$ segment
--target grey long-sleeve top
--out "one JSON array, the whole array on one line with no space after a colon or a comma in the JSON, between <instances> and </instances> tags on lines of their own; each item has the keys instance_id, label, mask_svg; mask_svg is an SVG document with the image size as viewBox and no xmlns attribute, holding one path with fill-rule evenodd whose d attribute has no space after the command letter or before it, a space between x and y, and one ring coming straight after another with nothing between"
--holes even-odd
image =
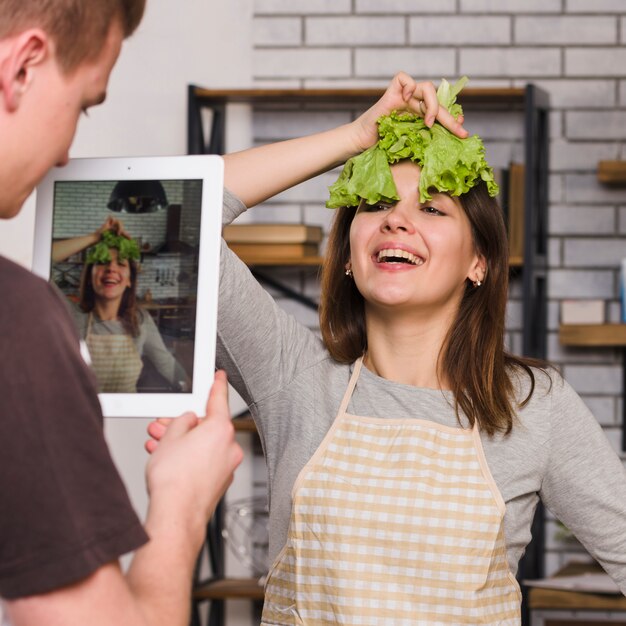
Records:
<instances>
[{"instance_id":1,"label":"grey long-sleeve top","mask_svg":"<svg viewBox=\"0 0 626 626\"><path fill-rule=\"evenodd\" d=\"M291 508L291 491L298 474L324 439L336 415L353 367L333 361L319 337L278 307L270 296L256 281L247 268L222 241L218 322L217 365L227 371L230 382L249 406L257 425L266 457L270 500L270 559L272 563L286 540ZM509 567L514 574L531 536L531 524L539 498L569 528L626 593L626 471L597 422L573 389L555 372L535 371L536 389L529 403L519 410L513 430L508 436L480 434L488 466L506 505L504 524ZM450 392L413 387L386 380L363 368L348 408L349 413L380 418L419 418L458 428ZM246 209L243 203L226 191L223 221L227 224ZM523 400L529 388L528 376L518 375L517 392Z\"/></svg>"}]
</instances>

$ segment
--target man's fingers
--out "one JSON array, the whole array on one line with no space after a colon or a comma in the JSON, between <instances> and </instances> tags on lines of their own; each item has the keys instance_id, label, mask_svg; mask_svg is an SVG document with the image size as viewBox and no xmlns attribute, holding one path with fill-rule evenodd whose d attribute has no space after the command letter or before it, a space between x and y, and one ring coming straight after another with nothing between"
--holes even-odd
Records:
<instances>
[{"instance_id":1,"label":"man's fingers","mask_svg":"<svg viewBox=\"0 0 626 626\"><path fill-rule=\"evenodd\" d=\"M218 415L230 417L228 405L228 387L226 373L221 370L215 371L215 377L214 382L210 391L206 406L206 417Z\"/></svg>"},{"instance_id":2,"label":"man's fingers","mask_svg":"<svg viewBox=\"0 0 626 626\"><path fill-rule=\"evenodd\" d=\"M163 434L162 432L161 441L175 440L183 436L197 425L199 420L197 416L191 412L187 412L172 420L171 424L166 429Z\"/></svg>"},{"instance_id":3,"label":"man's fingers","mask_svg":"<svg viewBox=\"0 0 626 626\"><path fill-rule=\"evenodd\" d=\"M154 440L159 441L167 430L168 426L157 421L153 421L148 425L147 430L148 433Z\"/></svg>"}]
</instances>

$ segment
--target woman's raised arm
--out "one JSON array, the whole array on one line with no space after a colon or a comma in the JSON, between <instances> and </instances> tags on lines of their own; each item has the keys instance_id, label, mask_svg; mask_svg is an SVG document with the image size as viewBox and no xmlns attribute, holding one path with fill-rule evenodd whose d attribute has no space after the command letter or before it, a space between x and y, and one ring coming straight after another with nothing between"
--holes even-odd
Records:
<instances>
[{"instance_id":1,"label":"woman's raised arm","mask_svg":"<svg viewBox=\"0 0 626 626\"><path fill-rule=\"evenodd\" d=\"M88 234L55 241L52 244L51 258L54 263L59 263L67 259L77 253L97 243L100 239L104 231L111 230L122 236L129 237L124 228L122 223L119 219L109 216L101 226L95 231Z\"/></svg>"},{"instance_id":2,"label":"woman's raised arm","mask_svg":"<svg viewBox=\"0 0 626 626\"><path fill-rule=\"evenodd\" d=\"M423 116L430 127L437 120L451 131L461 137L468 136L462 125L462 119L457 120L444 108L438 105L435 86L430 82L418 83L405 73L399 73L393 79L385 92L374 105L353 122L325 132L258 147L225 156L225 186L232 191L249 207L253 206L291 187L343 163L348 159L372 146L378 139L376 122L380 116L388 114L394 110L409 110Z\"/></svg>"}]
</instances>

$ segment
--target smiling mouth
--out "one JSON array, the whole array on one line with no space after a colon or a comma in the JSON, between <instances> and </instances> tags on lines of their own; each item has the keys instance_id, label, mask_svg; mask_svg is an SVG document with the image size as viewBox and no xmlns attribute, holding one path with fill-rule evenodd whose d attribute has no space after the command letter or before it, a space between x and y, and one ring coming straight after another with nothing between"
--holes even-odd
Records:
<instances>
[{"instance_id":1,"label":"smiling mouth","mask_svg":"<svg viewBox=\"0 0 626 626\"><path fill-rule=\"evenodd\" d=\"M406 264L415 266L419 266L424 263L424 259L413 254L405 250L397 249L383 249L378 252L376 259L378 263L393 263Z\"/></svg>"}]
</instances>

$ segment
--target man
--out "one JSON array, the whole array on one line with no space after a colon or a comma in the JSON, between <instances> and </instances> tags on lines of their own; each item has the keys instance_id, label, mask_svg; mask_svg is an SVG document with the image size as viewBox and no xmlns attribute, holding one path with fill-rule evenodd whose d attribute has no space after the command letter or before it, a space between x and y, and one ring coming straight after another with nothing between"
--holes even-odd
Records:
<instances>
[{"instance_id":1,"label":"man","mask_svg":"<svg viewBox=\"0 0 626 626\"><path fill-rule=\"evenodd\" d=\"M194 414L186 414L174 421L159 443L146 444L153 453L147 467L147 483L151 498L145 529L138 522L103 440L101 415L93 376L81 360L77 337L61 301L47 283L0 256L0 564L0 592L6 616L14 626L67 625L182 625L187 623L193 565L202 542L206 523L243 455L235 440L228 410L226 378L219 372L207 405L208 418L200 422ZM133 32L142 18L145 0L0 0L0 218L15 216L32 189L52 166L66 163L80 113L105 100L107 83L125 37ZM119 555L136 550L129 572L123 576L118 563Z\"/></svg>"}]
</instances>

